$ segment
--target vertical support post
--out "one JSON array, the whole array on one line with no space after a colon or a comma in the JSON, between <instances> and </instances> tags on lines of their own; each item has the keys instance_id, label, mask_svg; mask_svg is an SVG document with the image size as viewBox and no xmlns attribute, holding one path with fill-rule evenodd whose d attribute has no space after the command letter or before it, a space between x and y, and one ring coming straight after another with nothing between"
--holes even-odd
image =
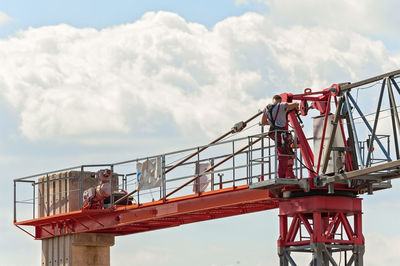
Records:
<instances>
[{"instance_id":1,"label":"vertical support post","mask_svg":"<svg viewBox=\"0 0 400 266\"><path fill-rule=\"evenodd\" d=\"M345 148L348 148L349 146L347 143L346 137L345 134L344 127L342 122L342 118L339 118L338 121L339 126L341 135L343 140L343 143ZM345 160L345 164L344 162L345 168L349 171L350 171L354 170L353 167L354 166ZM337 96L334 97L335 103L335 105L338 110L338 103ZM346 158L346 153L345 153L342 155ZM339 112L340 114L340 110L339 108ZM351 94L348 95L351 96Z\"/></svg>"},{"instance_id":2,"label":"vertical support post","mask_svg":"<svg viewBox=\"0 0 400 266\"><path fill-rule=\"evenodd\" d=\"M163 191L162 193L163 189L163 180L161 180L161 183L159 191L160 196L159 196L161 200L163 197Z\"/></svg>"},{"instance_id":3,"label":"vertical support post","mask_svg":"<svg viewBox=\"0 0 400 266\"><path fill-rule=\"evenodd\" d=\"M247 168L247 184L251 184L250 180L251 178L251 174L250 167L251 169L250 160L251 162L250 156L250 152L251 154L250 149L251 147L250 146L251 140L250 142L250 137L247 137L248 141L248 147L246 152Z\"/></svg>"},{"instance_id":4,"label":"vertical support post","mask_svg":"<svg viewBox=\"0 0 400 266\"><path fill-rule=\"evenodd\" d=\"M127 182L128 178L125 174L125 191L129 190L128 189L127 187L128 185L128 180Z\"/></svg>"},{"instance_id":5,"label":"vertical support post","mask_svg":"<svg viewBox=\"0 0 400 266\"><path fill-rule=\"evenodd\" d=\"M81 166L80 176L79 189L79 202L80 210L83 206L83 198L84 182L84 166Z\"/></svg>"},{"instance_id":6,"label":"vertical support post","mask_svg":"<svg viewBox=\"0 0 400 266\"><path fill-rule=\"evenodd\" d=\"M49 176L47 173L46 178L46 190L47 204L45 204L46 212L46 216L49 216L50 214L50 191L49 184L50 184L49 180ZM81 203L82 205L82 202Z\"/></svg>"},{"instance_id":7,"label":"vertical support post","mask_svg":"<svg viewBox=\"0 0 400 266\"><path fill-rule=\"evenodd\" d=\"M249 173L250 175L249 180L249 184L252 184L253 174L253 145L252 137L250 137L249 148L249 160L250 164Z\"/></svg>"},{"instance_id":8,"label":"vertical support post","mask_svg":"<svg viewBox=\"0 0 400 266\"><path fill-rule=\"evenodd\" d=\"M322 221L321 212L319 211L315 211L311 214L313 214L313 232L312 241L315 242L319 242L321 241L321 237L323 233L322 230Z\"/></svg>"},{"instance_id":9,"label":"vertical support post","mask_svg":"<svg viewBox=\"0 0 400 266\"><path fill-rule=\"evenodd\" d=\"M199 152L200 148L198 146L197 150L197 154L196 171L196 175L197 177L200 173L200 164L199 160L200 162ZM195 181L196 187L196 193L200 193L200 180L198 176Z\"/></svg>"},{"instance_id":10,"label":"vertical support post","mask_svg":"<svg viewBox=\"0 0 400 266\"><path fill-rule=\"evenodd\" d=\"M235 168L235 155L234 157L235 149L234 140L232 140L232 164L233 170L232 168L233 180L233 186L235 189L235 178L236 180L235 176L236 177L235 171L236 173Z\"/></svg>"},{"instance_id":11,"label":"vertical support post","mask_svg":"<svg viewBox=\"0 0 400 266\"><path fill-rule=\"evenodd\" d=\"M137 203L139 207L140 205L140 200L139 202L140 198L140 194L139 183L137 185ZM137 177L138 171L137 166L138 160L136 160L136 177ZM139 179L137 178L137 182L139 182Z\"/></svg>"},{"instance_id":12,"label":"vertical support post","mask_svg":"<svg viewBox=\"0 0 400 266\"><path fill-rule=\"evenodd\" d=\"M366 142L361 142L360 145L360 147L362 151L362 157L365 163L365 150Z\"/></svg>"},{"instance_id":13,"label":"vertical support post","mask_svg":"<svg viewBox=\"0 0 400 266\"><path fill-rule=\"evenodd\" d=\"M355 262L354 261L355 266L363 266L363 257L365 250L365 249L364 245L355 245L354 251L356 255Z\"/></svg>"},{"instance_id":14,"label":"vertical support post","mask_svg":"<svg viewBox=\"0 0 400 266\"><path fill-rule=\"evenodd\" d=\"M275 173L275 179L278 178L279 178L278 173L278 157L277 136L277 130L274 130L275 140L274 138L275 149L274 154L275 152L275 161L274 159L275 167L274 171Z\"/></svg>"},{"instance_id":15,"label":"vertical support post","mask_svg":"<svg viewBox=\"0 0 400 266\"><path fill-rule=\"evenodd\" d=\"M113 179L114 177L114 165L111 165L110 168L111 174L110 178L111 182L110 187L111 187L110 198L111 206L115 205L114 204L114 189L115 191ZM118 180L118 175L117 178Z\"/></svg>"},{"instance_id":16,"label":"vertical support post","mask_svg":"<svg viewBox=\"0 0 400 266\"><path fill-rule=\"evenodd\" d=\"M298 155L297 140L297 131L294 131L295 136L294 139L294 146L295 144L294 151L294 155L293 159L295 162L295 171L296 169L295 174L296 178L299 179L298 170L297 153Z\"/></svg>"},{"instance_id":17,"label":"vertical support post","mask_svg":"<svg viewBox=\"0 0 400 266\"><path fill-rule=\"evenodd\" d=\"M278 247L278 251L279 259L280 259L279 266L286 266L290 265L288 263L287 257L285 256L287 251L286 250L284 247Z\"/></svg>"},{"instance_id":18,"label":"vertical support post","mask_svg":"<svg viewBox=\"0 0 400 266\"><path fill-rule=\"evenodd\" d=\"M140 191L138 188L137 193L137 202L140 207Z\"/></svg>"},{"instance_id":19,"label":"vertical support post","mask_svg":"<svg viewBox=\"0 0 400 266\"><path fill-rule=\"evenodd\" d=\"M13 202L14 210L14 222L16 222L16 190L17 192L16 185L16 180L14 180L14 204Z\"/></svg>"},{"instance_id":20,"label":"vertical support post","mask_svg":"<svg viewBox=\"0 0 400 266\"><path fill-rule=\"evenodd\" d=\"M264 154L264 126L261 126L261 133L262 137L261 142L261 181L264 181L264 159L265 161Z\"/></svg>"},{"instance_id":21,"label":"vertical support post","mask_svg":"<svg viewBox=\"0 0 400 266\"><path fill-rule=\"evenodd\" d=\"M247 149L246 154L246 181L248 185L249 183L249 149Z\"/></svg>"},{"instance_id":22,"label":"vertical support post","mask_svg":"<svg viewBox=\"0 0 400 266\"><path fill-rule=\"evenodd\" d=\"M386 82L388 91L390 104L392 125L394 138L395 142L395 146L396 154L397 159L400 159L399 142L398 144L397 126L399 131L400 129L400 125L398 113L397 108L394 97L392 88L390 83L389 78L386 78ZM397 121L397 125L396 127L396 123Z\"/></svg>"},{"instance_id":23,"label":"vertical support post","mask_svg":"<svg viewBox=\"0 0 400 266\"><path fill-rule=\"evenodd\" d=\"M160 199L163 199L163 174L161 174L161 182L159 191L160 193ZM163 173L163 168L161 170Z\"/></svg>"},{"instance_id":24,"label":"vertical support post","mask_svg":"<svg viewBox=\"0 0 400 266\"><path fill-rule=\"evenodd\" d=\"M271 140L269 136L268 137L268 170L269 180L271 180L271 143L270 139Z\"/></svg>"},{"instance_id":25,"label":"vertical support post","mask_svg":"<svg viewBox=\"0 0 400 266\"><path fill-rule=\"evenodd\" d=\"M304 178L303 177L303 163L301 151L299 157L300 155L300 179Z\"/></svg>"},{"instance_id":26,"label":"vertical support post","mask_svg":"<svg viewBox=\"0 0 400 266\"><path fill-rule=\"evenodd\" d=\"M378 104L376 112L374 124L372 133L371 142L368 150L367 157L366 166L370 165L370 158L372 150L373 144L375 138L377 125L380 113L381 106L384 92L385 84L385 82L383 82L381 88L380 96L379 97Z\"/></svg>"},{"instance_id":27,"label":"vertical support post","mask_svg":"<svg viewBox=\"0 0 400 266\"><path fill-rule=\"evenodd\" d=\"M341 133L343 139L343 143L345 144L346 147L346 139L344 129L342 122L342 119L339 118L338 122L340 127ZM334 99L336 108L338 108L338 103L337 96L335 96ZM348 95L351 96L351 94Z\"/></svg>"},{"instance_id":28,"label":"vertical support post","mask_svg":"<svg viewBox=\"0 0 400 266\"><path fill-rule=\"evenodd\" d=\"M35 182L34 180L32 184L33 190L33 219L35 219L35 206L36 202L35 199L36 195L35 190Z\"/></svg>"},{"instance_id":29,"label":"vertical support post","mask_svg":"<svg viewBox=\"0 0 400 266\"><path fill-rule=\"evenodd\" d=\"M166 175L165 170L166 164L165 155L162 155L162 198L165 198L166 194Z\"/></svg>"},{"instance_id":30,"label":"vertical support post","mask_svg":"<svg viewBox=\"0 0 400 266\"><path fill-rule=\"evenodd\" d=\"M347 108L347 112L349 117L351 129L352 129L352 133L354 138L354 143L356 150L357 156L357 160L361 161L360 162L361 169L365 167L364 162L362 159L361 154L359 143L358 136L354 121L348 96L349 92L346 92L345 95L345 103Z\"/></svg>"},{"instance_id":31,"label":"vertical support post","mask_svg":"<svg viewBox=\"0 0 400 266\"><path fill-rule=\"evenodd\" d=\"M211 173L211 189L213 192L214 188L215 180L215 174L213 170ZM211 157L210 162L211 167L215 166L214 165L214 159L212 158Z\"/></svg>"}]
</instances>

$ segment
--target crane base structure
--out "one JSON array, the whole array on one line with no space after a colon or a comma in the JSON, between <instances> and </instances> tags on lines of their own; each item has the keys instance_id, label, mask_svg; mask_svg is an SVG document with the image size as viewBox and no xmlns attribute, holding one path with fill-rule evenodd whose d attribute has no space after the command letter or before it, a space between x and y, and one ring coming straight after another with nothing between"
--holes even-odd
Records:
<instances>
[{"instance_id":1,"label":"crane base structure","mask_svg":"<svg viewBox=\"0 0 400 266\"><path fill-rule=\"evenodd\" d=\"M280 233L278 243L278 253L281 266L295 265L294 261L291 254L298 252L312 253L312 259L310 265L322 266L329 265L339 265L340 263L333 258L332 254L338 252L350 253L349 259L344 258L344 265L353 265L358 266L363 265L364 243L364 237L362 233L362 216L361 199L349 197L321 196L312 196L308 197L295 198L279 201L279 207ZM351 222L348 220L352 218Z\"/></svg>"},{"instance_id":2,"label":"crane base structure","mask_svg":"<svg viewBox=\"0 0 400 266\"><path fill-rule=\"evenodd\" d=\"M109 249L114 243L114 236L128 235L179 226L193 223L279 208L279 235L277 243L280 266L299 265L296 258L299 253L310 254L310 266L347 265L362 266L366 242L362 230L362 195L372 195L377 191L392 188L391 180L400 177L400 148L399 144L400 122L396 101L400 100L400 89L396 80L400 77L400 69L354 83L336 83L322 90L314 91L308 88L301 94L280 93L283 103L300 102L300 109L287 114L289 128L266 132L263 125L260 133L233 138L256 125L248 126L250 122L264 113L260 111L247 120L237 123L228 132L206 145L158 155L118 162L77 166L14 179L14 225L34 238L42 241L42 265L80 265L75 259L80 258L83 250L92 250L94 265L109 265ZM374 90L373 95L379 95L376 108L372 102L360 103L351 93L360 90ZM313 137L306 137L303 129L304 125L300 116L308 118L313 111ZM279 168L284 156L289 157L288 170L293 173L288 177L278 176L283 172ZM280 136L285 140L284 144L275 142ZM283 144L288 152L281 153Z\"/></svg>"}]
</instances>

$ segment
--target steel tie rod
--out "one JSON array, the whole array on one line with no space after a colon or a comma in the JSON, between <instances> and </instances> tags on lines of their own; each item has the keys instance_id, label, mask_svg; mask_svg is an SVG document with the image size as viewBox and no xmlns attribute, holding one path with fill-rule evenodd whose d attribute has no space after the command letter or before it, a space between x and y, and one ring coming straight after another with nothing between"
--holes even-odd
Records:
<instances>
[{"instance_id":1,"label":"steel tie rod","mask_svg":"<svg viewBox=\"0 0 400 266\"><path fill-rule=\"evenodd\" d=\"M261 140L264 136L261 136L251 143L243 147L234 153L230 155L223 160L216 164L210 168L209 168L202 173L196 176L182 185L175 189L171 192L165 196L165 199L171 195L178 191L184 187L197 179L204 174L213 170L220 165L224 163L239 153L240 153L246 149L250 146L256 143Z\"/></svg>"},{"instance_id":2,"label":"steel tie rod","mask_svg":"<svg viewBox=\"0 0 400 266\"><path fill-rule=\"evenodd\" d=\"M239 132L245 128L247 124L248 123L256 118L263 113L263 111L259 111L259 112L251 117L245 121L242 121L234 125L234 127L229 131L219 137L197 151L186 157L176 164L170 168L165 171L165 175L166 174L184 163L198 154L206 149L210 146L218 142L223 139L229 135L234 133ZM116 201L114 202L113 206L124 200L138 191L138 189L136 189L131 192L125 195ZM166 197L170 195L171 193L166 196ZM192 182L191 180L189 183Z\"/></svg>"},{"instance_id":3,"label":"steel tie rod","mask_svg":"<svg viewBox=\"0 0 400 266\"><path fill-rule=\"evenodd\" d=\"M234 126L232 129L213 141L208 144L197 151L188 156L173 166L164 172L166 174L187 161L206 149L210 146L214 144L223 139L229 135L242 130L247 124L247 123L251 121L264 112L260 111L259 112L251 117L247 120L246 121L237 123L235 126L241 123L244 123L242 128L239 129L241 130L236 131Z\"/></svg>"}]
</instances>

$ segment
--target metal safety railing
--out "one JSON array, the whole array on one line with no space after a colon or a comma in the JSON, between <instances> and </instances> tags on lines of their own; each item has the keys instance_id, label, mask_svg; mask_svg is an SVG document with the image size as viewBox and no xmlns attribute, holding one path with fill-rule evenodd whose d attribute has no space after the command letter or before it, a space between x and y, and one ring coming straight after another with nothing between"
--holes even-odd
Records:
<instances>
[{"instance_id":1,"label":"metal safety railing","mask_svg":"<svg viewBox=\"0 0 400 266\"><path fill-rule=\"evenodd\" d=\"M213 166L230 156L233 157L207 173L209 180L207 190L215 190L238 186L278 178L278 144L269 137L262 126L261 133L240 138L222 141L208 146L207 151L202 152L175 168L175 163L188 155L205 147L201 146L191 148L153 156L139 158L121 162L101 164L89 164L52 171L15 179L14 184L14 222L19 214L23 218L18 220L25 220L81 209L83 202L83 191L92 184L86 184L89 176L102 169L110 169L112 173L111 191L131 191L137 189L138 185L136 163L161 157L162 165L162 175L160 187L148 189L139 189L132 197L133 203L138 205L162 199L188 181L199 175L199 165L206 162ZM280 155L284 156L291 156L294 160L293 170L298 180L308 176L308 172L303 162L300 150L298 148L296 132L292 130L285 132L292 135L293 141L293 155ZM172 195L176 197L197 194L200 190L200 182L191 182ZM56 201L68 201L70 197L75 197L78 204L69 209L58 206ZM390 154L390 135L378 135L379 140L386 143L387 150ZM358 143L364 157L368 151L369 139ZM372 158L370 165L387 161L386 158ZM110 203L104 207L113 206L114 198L110 196ZM238 152L241 147L247 145L248 149ZM45 204L49 205L53 203L57 207L51 208ZM257 139L261 139L257 143L253 141ZM165 173L173 167L173 171ZM306 139L311 142L312 138Z\"/></svg>"},{"instance_id":2,"label":"metal safety railing","mask_svg":"<svg viewBox=\"0 0 400 266\"><path fill-rule=\"evenodd\" d=\"M207 185L205 191L222 189L230 187L235 187L265 180L277 178L278 161L277 144L264 131L264 127L261 127L261 133L253 135L234 139L225 139L217 143L207 145L207 149L176 167L175 164L192 153L206 147L200 146L153 156L139 158L121 162L101 164L89 164L52 171L15 179L14 184L14 220L24 220L66 212L82 208L84 190L91 186L95 185L90 177L94 177L95 173L102 169L110 169L112 173L111 182L111 191L132 191L138 188L137 163L152 159L161 158L161 183L158 187L138 190L132 196L133 204L140 204L160 200L171 194L170 198L189 195L204 191L200 187L201 181L185 184L190 180L201 174L199 165L206 163L211 167L216 166L212 171L207 172ZM302 164L301 154L297 147L295 131L287 131L288 135L292 133L294 141L294 155L286 155L294 158L294 174L299 178L306 176L306 170ZM110 202L104 207L111 207L114 202L114 197L110 197ZM60 205L70 200L69 209ZM73 205L74 200L79 203ZM173 167L173 171L167 171ZM246 149L241 148L248 145Z\"/></svg>"},{"instance_id":3,"label":"metal safety railing","mask_svg":"<svg viewBox=\"0 0 400 266\"><path fill-rule=\"evenodd\" d=\"M359 145L361 153L361 156L362 160L366 162L367 157L370 145L371 145L371 139L372 135L370 133L365 141L359 141ZM391 149L390 151L391 144L390 141L390 135L380 134L375 136L379 139L381 143L382 142L385 149L390 158ZM388 162L388 161L387 157L383 158L385 156L381 156L375 157L375 153L371 153L371 157L369 163L366 167L370 166L384 162Z\"/></svg>"},{"instance_id":4,"label":"metal safety railing","mask_svg":"<svg viewBox=\"0 0 400 266\"><path fill-rule=\"evenodd\" d=\"M112 173L111 191L118 191L123 190L128 192L137 189L138 183L136 164L146 160L161 158L162 171L161 184L155 188L137 190L132 196L133 203L138 205L166 198L170 194L176 197L197 194L200 190L200 182L185 183L200 175L199 164L208 163L212 167L220 163L218 167L207 173L209 182L206 190L215 190L238 186L278 178L278 143L274 141L264 131L264 127L261 127L261 133L235 139L226 139L214 144L190 148L163 154L119 162L102 164L87 164L38 174L20 178L14 179L14 222L21 216L20 220L34 219L38 217L47 216L82 208L84 190L95 183L87 184L90 176L94 176L96 172L102 169L110 169ZM298 147L296 132L293 130L284 132L292 135L294 154L280 156L290 156L293 160L293 170L297 179L308 178L308 170L304 165L301 153ZM366 156L369 146L369 140L359 141L361 156ZM206 147L209 148L176 167L176 163L196 151ZM379 139L386 144L386 150L390 153L390 135L378 135ZM77 203L69 208L61 207L57 202L73 201L71 197L75 197ZM371 157L370 165L386 162L386 158ZM110 202L104 206L108 208L114 204L114 197L110 197ZM308 138L309 144L314 138ZM242 146L249 146L241 151ZM167 171L173 167L173 171ZM227 156L232 158L226 160ZM51 204L55 205L52 209Z\"/></svg>"}]
</instances>

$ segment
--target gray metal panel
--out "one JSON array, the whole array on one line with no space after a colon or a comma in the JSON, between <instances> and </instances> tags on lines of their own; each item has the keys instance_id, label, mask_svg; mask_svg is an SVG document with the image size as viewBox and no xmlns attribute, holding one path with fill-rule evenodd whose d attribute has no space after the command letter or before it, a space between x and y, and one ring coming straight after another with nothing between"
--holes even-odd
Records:
<instances>
[{"instance_id":1,"label":"gray metal panel","mask_svg":"<svg viewBox=\"0 0 400 266\"><path fill-rule=\"evenodd\" d=\"M316 169L318 162L318 156L322 139L323 128L324 120L324 116L313 117L313 130L314 156L314 164ZM326 173L333 173L337 172L337 161L340 160L339 153L338 151L331 151L329 160L327 168ZM324 141L323 150L327 148L330 137L332 131L334 115L329 113L328 117L328 121ZM334 141L333 143L333 147L344 147L344 143L341 134L340 130L336 130ZM320 168L322 167L322 163L326 155L325 153L322 153L321 163ZM314 170L318 173L317 169Z\"/></svg>"},{"instance_id":2,"label":"gray metal panel","mask_svg":"<svg viewBox=\"0 0 400 266\"><path fill-rule=\"evenodd\" d=\"M251 184L249 187L251 189L269 189L284 186L292 186L299 185L300 183L297 179L283 178L277 178L275 179L267 180Z\"/></svg>"}]
</instances>

